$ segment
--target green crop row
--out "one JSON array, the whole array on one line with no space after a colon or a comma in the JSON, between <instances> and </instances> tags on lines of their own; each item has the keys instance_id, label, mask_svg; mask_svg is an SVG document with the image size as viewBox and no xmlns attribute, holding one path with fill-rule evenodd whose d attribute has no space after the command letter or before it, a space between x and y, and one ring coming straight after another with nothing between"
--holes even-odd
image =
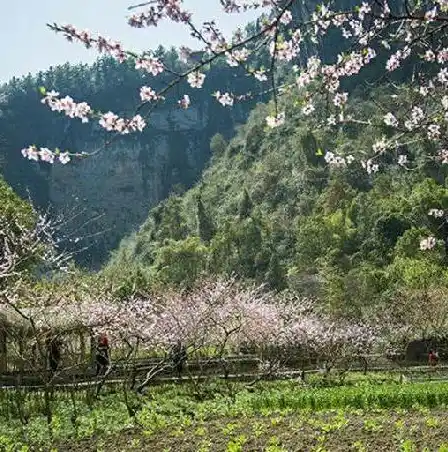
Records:
<instances>
[{"instance_id":1,"label":"green crop row","mask_svg":"<svg viewBox=\"0 0 448 452\"><path fill-rule=\"evenodd\" d=\"M51 429L48 430L43 393L25 393L16 391L0 392L0 451L10 449L6 444L14 444L13 450L20 450L18 444L46 444L50 441L87 438L116 434L126 429L143 429L154 432L180 425L187 426L192 423L211 422L218 419L237 419L258 416L299 416L301 412L309 414L331 410L350 412L371 413L377 410L396 412L400 410L410 411L439 409L448 406L448 383L435 382L400 384L396 383L382 384L361 383L357 385L332 387L306 387L295 381L259 383L249 387L241 383L229 386L222 383L216 383L209 387L209 393L203 392L200 398L188 385L168 385L151 389L147 396L127 395L127 406L122 392L110 392L93 401L88 398L85 392L55 394L52 403L52 414ZM133 417L128 409L132 407Z\"/></svg>"}]
</instances>

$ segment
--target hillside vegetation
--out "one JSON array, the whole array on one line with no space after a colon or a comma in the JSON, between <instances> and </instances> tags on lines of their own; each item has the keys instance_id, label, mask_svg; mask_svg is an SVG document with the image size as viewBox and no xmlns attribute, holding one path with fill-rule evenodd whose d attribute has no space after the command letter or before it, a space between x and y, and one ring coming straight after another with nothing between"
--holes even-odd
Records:
<instances>
[{"instance_id":1,"label":"hillside vegetation","mask_svg":"<svg viewBox=\"0 0 448 452\"><path fill-rule=\"evenodd\" d=\"M427 214L432 209L447 209L448 191L445 186L446 168L424 161L422 145L397 150L412 162L412 170L389 165L387 157L379 156L380 167L388 170L369 174L362 166L362 157L375 140L388 133L387 126L367 127L341 126L337 135L319 127L300 113L300 92L295 100L290 96L282 100L294 118L285 126L271 131L264 124L269 105L258 105L234 139L228 144L221 135L214 136L211 142L213 157L200 182L182 196L172 196L153 210L139 232L124 240L106 268L105 273L120 281L125 291L161 284L187 286L203 275L235 274L239 277L264 283L275 290L292 289L300 293L317 296L334 310L359 314L367 306L378 306L401 293L427 296L435 286L442 291L446 284L446 255L443 246L429 252L419 249L420 238L430 235L447 240L446 222ZM374 101L384 94L379 89L369 98L359 99L349 107L353 113L362 109L381 121L382 113L377 111ZM357 156L349 165L329 166L325 160L329 150L334 153ZM404 89L401 101L405 106L408 93Z\"/></svg>"}]
</instances>

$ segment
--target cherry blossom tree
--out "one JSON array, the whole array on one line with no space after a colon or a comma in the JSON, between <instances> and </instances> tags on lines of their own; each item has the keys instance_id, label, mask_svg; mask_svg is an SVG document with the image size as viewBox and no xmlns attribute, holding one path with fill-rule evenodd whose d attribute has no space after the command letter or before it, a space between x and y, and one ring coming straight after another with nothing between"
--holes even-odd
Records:
<instances>
[{"instance_id":1,"label":"cherry blossom tree","mask_svg":"<svg viewBox=\"0 0 448 452\"><path fill-rule=\"evenodd\" d=\"M275 362L274 367L290 367L292 361L292 368L298 365L303 369L307 367L313 368L320 364L328 374L336 366L352 366L357 359L361 359L370 353L380 342L380 335L376 327L356 321L337 319L321 312L312 300L289 296L277 304L278 317L282 320L268 338L263 338L257 346L269 346L271 349L267 359Z\"/></svg>"},{"instance_id":2,"label":"cherry blossom tree","mask_svg":"<svg viewBox=\"0 0 448 452\"><path fill-rule=\"evenodd\" d=\"M123 302L107 298L85 299L78 303L66 302L45 310L38 315L40 324L57 323L68 325L79 325L108 335L115 349L123 347L128 350L125 361L139 354L156 355L161 358L148 372L139 386L140 390L160 374L173 369L172 351L176 344L183 344L190 363L204 376L208 365L218 361L225 376L230 372L226 357L248 346L255 350L265 364L264 372L278 372L286 363L287 357L299 350L303 367L310 357L324 364L328 371L343 360L369 353L377 343L378 337L376 330L368 326L333 319L318 312L311 301L295 298L281 299L259 287L243 287L235 279L225 280L203 281L188 292L166 292L159 294L134 296Z\"/></svg>"}]
</instances>

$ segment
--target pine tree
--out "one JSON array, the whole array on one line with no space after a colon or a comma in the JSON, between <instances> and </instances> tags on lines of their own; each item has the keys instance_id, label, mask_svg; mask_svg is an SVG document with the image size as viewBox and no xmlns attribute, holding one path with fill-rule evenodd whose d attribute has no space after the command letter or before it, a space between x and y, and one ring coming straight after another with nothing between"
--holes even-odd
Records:
<instances>
[{"instance_id":1,"label":"pine tree","mask_svg":"<svg viewBox=\"0 0 448 452\"><path fill-rule=\"evenodd\" d=\"M214 135L211 139L210 144L210 149L213 156L219 156L223 155L227 147L227 143L225 139L222 134L219 133Z\"/></svg>"},{"instance_id":2,"label":"pine tree","mask_svg":"<svg viewBox=\"0 0 448 452\"><path fill-rule=\"evenodd\" d=\"M239 215L240 219L244 219L249 217L250 216L252 212L253 204L248 192L245 188L243 194L239 207Z\"/></svg>"},{"instance_id":3,"label":"pine tree","mask_svg":"<svg viewBox=\"0 0 448 452\"><path fill-rule=\"evenodd\" d=\"M205 243L209 243L215 234L215 228L213 222L209 216L203 204L201 194L199 194L197 198L197 220L198 234L201 240Z\"/></svg>"},{"instance_id":4,"label":"pine tree","mask_svg":"<svg viewBox=\"0 0 448 452\"><path fill-rule=\"evenodd\" d=\"M282 290L286 287L287 283L286 282L285 273L280 262L277 253L273 252L270 259L268 271L266 272L265 279L271 289L278 290Z\"/></svg>"}]
</instances>

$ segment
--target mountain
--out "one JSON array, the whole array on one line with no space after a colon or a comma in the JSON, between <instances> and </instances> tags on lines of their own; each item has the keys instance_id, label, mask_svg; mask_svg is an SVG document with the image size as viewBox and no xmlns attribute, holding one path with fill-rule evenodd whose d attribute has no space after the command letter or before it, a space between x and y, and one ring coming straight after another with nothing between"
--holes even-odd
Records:
<instances>
[{"instance_id":1,"label":"mountain","mask_svg":"<svg viewBox=\"0 0 448 452\"><path fill-rule=\"evenodd\" d=\"M230 138L237 123L243 123L254 103L250 101L230 109L223 108L212 96L213 91L230 89L234 80L238 80L238 89L244 92L262 89L259 81L242 75L240 70L222 65L215 66L207 72L206 89L196 91L183 82L167 96L166 102L151 115L148 126L143 133L120 137L104 148L110 134L94 123L85 124L51 111L40 102L39 88L53 89L78 101L84 101L103 112L110 110L122 115L131 115L139 101L139 89L144 83L157 90L170 80L170 75L154 78L135 71L131 63L120 64L111 59L103 58L91 66L66 64L20 79L14 79L0 89L0 168L6 180L23 197L29 196L40 209L50 208L54 215L65 215L76 236L77 246L89 247L78 256L78 262L89 267L96 267L101 264L122 237L137 229L147 216L148 210L173 192L181 193L197 181L210 156L210 138L218 132ZM68 149L74 152L101 150L95 156L65 166L42 163L33 164L21 156L20 150L31 144L55 148ZM181 65L176 52L159 49L157 54L175 68ZM192 106L187 110L181 110L176 101L184 94L190 95Z\"/></svg>"},{"instance_id":2,"label":"mountain","mask_svg":"<svg viewBox=\"0 0 448 452\"><path fill-rule=\"evenodd\" d=\"M73 250L77 251L77 262L85 267L98 268L106 261L111 250L117 247L123 237L137 230L147 217L149 209L172 194L181 194L198 181L211 156L210 139L218 133L211 145L217 149L234 136L236 127L245 122L256 101L266 102L270 98L262 92L271 87L270 82L261 83L244 73L241 68L232 68L219 59L208 71L204 90L191 89L186 83L180 84L167 95L166 102L154 112L144 133L120 137L107 145L110 135L94 123L84 124L53 112L40 103L39 88L53 89L78 101L84 100L102 112L110 110L124 116L132 115L139 100L139 89L144 83L158 90L173 79L169 73L155 78L135 70L131 61L121 64L103 57L92 65L63 65L19 79L14 79L0 89L0 170L10 185L23 197L30 196L34 204L43 209L50 209L53 215L66 217ZM21 156L20 149L31 144L75 151L98 152L93 156L64 166L41 163L32 164ZM316 44L305 38L297 64L304 65L309 56L318 52L323 61L331 61L347 44L341 36L331 33ZM211 94L218 90L243 94L250 92L254 95L251 100L227 109L218 104ZM256 155L264 133L262 121L248 132L243 148ZM319 2L293 2L293 22L306 20ZM160 48L155 53L175 72L184 69L175 49L167 50ZM377 64L362 74L363 80L373 84L379 80L384 64L380 54ZM354 77L342 88L365 97L365 91L359 77ZM263 48L250 64L271 66L267 50ZM282 64L277 69L277 84L291 76L291 66ZM190 109L181 111L176 102L184 94L188 94L193 102ZM408 72L404 64L402 71L395 71L394 80L399 83ZM260 23L251 23L245 29L253 35L260 27ZM352 7L355 0L337 0L340 7Z\"/></svg>"}]
</instances>

